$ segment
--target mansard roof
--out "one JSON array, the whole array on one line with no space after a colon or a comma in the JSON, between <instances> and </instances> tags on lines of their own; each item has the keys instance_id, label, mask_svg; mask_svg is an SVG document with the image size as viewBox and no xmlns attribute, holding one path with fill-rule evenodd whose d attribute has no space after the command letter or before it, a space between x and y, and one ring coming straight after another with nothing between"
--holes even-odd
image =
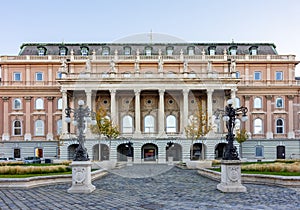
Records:
<instances>
[{"instance_id":1,"label":"mansard roof","mask_svg":"<svg viewBox=\"0 0 300 210\"><path fill-rule=\"evenodd\" d=\"M151 54L154 55L158 54L160 49L162 54L166 54L167 47L173 47L173 55L179 55L181 51L185 54L188 54L188 48L193 46L195 55L201 55L204 49L205 54L209 54L209 50L211 47L215 48L215 55L223 55L225 49L228 53L230 48L236 47L236 54L241 55L250 54L250 49L254 47L257 49L257 55L277 55L276 46L272 43L206 43L199 43L195 42L191 43L187 42L183 43L26 43L22 44L21 49L18 55L38 55L38 50L41 46L46 49L46 55L59 55L59 49L64 46L67 50L67 54L71 54L70 53L72 49L75 55L81 55L81 51L82 47L87 47L90 55L94 50L97 55L101 55L103 48L109 48L109 54L113 55L116 51L120 54L124 54L124 47L131 47L131 54L136 54L137 50L139 50L140 54L145 54L146 47L151 47L152 51Z\"/></svg>"}]
</instances>

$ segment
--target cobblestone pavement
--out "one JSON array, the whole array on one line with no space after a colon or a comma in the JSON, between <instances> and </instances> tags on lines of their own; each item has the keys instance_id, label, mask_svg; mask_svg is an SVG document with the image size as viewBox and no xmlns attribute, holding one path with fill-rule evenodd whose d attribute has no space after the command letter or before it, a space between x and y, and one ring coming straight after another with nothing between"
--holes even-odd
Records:
<instances>
[{"instance_id":1,"label":"cobblestone pavement","mask_svg":"<svg viewBox=\"0 0 300 210\"><path fill-rule=\"evenodd\" d=\"M24 190L0 189L0 209L73 209L147 209L149 210L164 209L247 209L245 210L258 209L300 209L300 192L293 189L271 186L245 184L247 191L246 193L222 193L216 189L218 182L199 176L196 170L185 170L164 165L136 165L120 169L113 170L106 176L93 182L97 189L89 194L72 194L66 193L71 184L64 184L40 187ZM147 175L143 178L132 178L131 174L137 174L135 173ZM150 173L155 176L149 176Z\"/></svg>"}]
</instances>

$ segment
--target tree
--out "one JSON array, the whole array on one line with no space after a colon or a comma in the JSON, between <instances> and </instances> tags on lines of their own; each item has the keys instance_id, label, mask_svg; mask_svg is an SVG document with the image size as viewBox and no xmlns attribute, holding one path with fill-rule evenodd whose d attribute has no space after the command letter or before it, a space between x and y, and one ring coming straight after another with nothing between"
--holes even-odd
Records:
<instances>
[{"instance_id":1,"label":"tree","mask_svg":"<svg viewBox=\"0 0 300 210\"><path fill-rule=\"evenodd\" d=\"M242 148L242 143L246 141L249 137L249 135L247 133L246 129L240 129L242 130L237 130L235 137L235 139L240 145L240 155L242 158L241 150L242 152L241 146Z\"/></svg>"},{"instance_id":2,"label":"tree","mask_svg":"<svg viewBox=\"0 0 300 210\"><path fill-rule=\"evenodd\" d=\"M117 138L120 134L120 132L118 128L118 126L113 125L112 119L111 121L107 115L107 113L105 108L106 107L100 106L98 110L96 112L96 117L97 125L92 126L91 129L93 133L97 133L97 134L105 136L109 139L113 139Z\"/></svg>"},{"instance_id":3,"label":"tree","mask_svg":"<svg viewBox=\"0 0 300 210\"><path fill-rule=\"evenodd\" d=\"M198 108L197 110L190 120L189 125L185 127L185 132L188 139L192 139L191 151L193 155L193 144L194 140L199 139L203 140L202 141L201 154L201 158L203 161L204 157L204 141L203 143L204 138L209 132L211 129L211 127L208 121L208 119L207 112L203 110L202 104L201 100L198 104Z\"/></svg>"}]
</instances>

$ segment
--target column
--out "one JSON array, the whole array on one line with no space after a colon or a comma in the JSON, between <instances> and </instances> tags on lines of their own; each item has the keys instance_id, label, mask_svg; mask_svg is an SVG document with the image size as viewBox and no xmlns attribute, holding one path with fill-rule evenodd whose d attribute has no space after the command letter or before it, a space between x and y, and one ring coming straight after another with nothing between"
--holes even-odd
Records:
<instances>
[{"instance_id":1,"label":"column","mask_svg":"<svg viewBox=\"0 0 300 210\"><path fill-rule=\"evenodd\" d=\"M183 133L183 136L186 137L185 130L185 129L188 125L188 111L189 109L188 104L188 100L189 90L188 89L184 89L182 90L183 94L183 105L182 110L183 108L183 113L181 123L182 121L181 125L182 123L181 129Z\"/></svg>"},{"instance_id":2,"label":"column","mask_svg":"<svg viewBox=\"0 0 300 210\"><path fill-rule=\"evenodd\" d=\"M67 90L61 90L62 94L62 134L64 137L67 133L68 135L68 123L65 122L65 110L68 106L68 103Z\"/></svg>"},{"instance_id":3,"label":"column","mask_svg":"<svg viewBox=\"0 0 300 210\"><path fill-rule=\"evenodd\" d=\"M245 81L246 79L245 84L248 85L249 83L249 64L245 64Z\"/></svg>"},{"instance_id":4,"label":"column","mask_svg":"<svg viewBox=\"0 0 300 210\"><path fill-rule=\"evenodd\" d=\"M8 73L7 65L4 65L3 68L3 83L4 81L3 85L8 85L8 82L12 79L8 79L9 76Z\"/></svg>"},{"instance_id":5,"label":"column","mask_svg":"<svg viewBox=\"0 0 300 210\"><path fill-rule=\"evenodd\" d=\"M165 131L165 125L164 108L164 94L165 90L164 89L160 89L159 92L159 113L158 120L159 132L159 136L157 137L162 138L166 136Z\"/></svg>"},{"instance_id":6,"label":"column","mask_svg":"<svg viewBox=\"0 0 300 210\"><path fill-rule=\"evenodd\" d=\"M47 140L53 140L53 116L52 118L53 114L53 101L54 97L47 97L48 103L48 111L47 116L48 126L47 130L48 130L47 136Z\"/></svg>"},{"instance_id":7,"label":"column","mask_svg":"<svg viewBox=\"0 0 300 210\"><path fill-rule=\"evenodd\" d=\"M117 122L117 118L116 107L116 91L115 89L111 89L110 91L111 97L111 118L112 122Z\"/></svg>"},{"instance_id":8,"label":"column","mask_svg":"<svg viewBox=\"0 0 300 210\"><path fill-rule=\"evenodd\" d=\"M53 78L52 74L53 70L52 69L52 65L49 65L48 68L48 81L49 85L52 85Z\"/></svg>"},{"instance_id":9,"label":"column","mask_svg":"<svg viewBox=\"0 0 300 210\"><path fill-rule=\"evenodd\" d=\"M267 104L267 112L266 110L267 115L267 119L265 120L267 120L266 125L267 125L266 136L267 139L271 139L273 138L272 125L273 124L272 121L272 108L271 110L272 105L271 104L272 96L268 95L266 96Z\"/></svg>"},{"instance_id":10,"label":"column","mask_svg":"<svg viewBox=\"0 0 300 210\"><path fill-rule=\"evenodd\" d=\"M134 89L135 95L135 130L134 137L137 138L141 137L141 129L140 124L141 126L140 113L140 91L141 90L137 89L135 91Z\"/></svg>"},{"instance_id":11,"label":"column","mask_svg":"<svg viewBox=\"0 0 300 210\"><path fill-rule=\"evenodd\" d=\"M271 65L269 64L267 64L267 85L270 85L271 81Z\"/></svg>"},{"instance_id":12,"label":"column","mask_svg":"<svg viewBox=\"0 0 300 210\"><path fill-rule=\"evenodd\" d=\"M31 130L31 101L32 97L30 96L26 96L25 98L24 96L25 102L25 110L26 116L25 125L25 129L24 140L26 141L30 141L32 139Z\"/></svg>"},{"instance_id":13,"label":"column","mask_svg":"<svg viewBox=\"0 0 300 210\"><path fill-rule=\"evenodd\" d=\"M32 85L30 84L31 82L31 72L30 65L26 65L25 77L26 85Z\"/></svg>"},{"instance_id":14,"label":"column","mask_svg":"<svg viewBox=\"0 0 300 210\"><path fill-rule=\"evenodd\" d=\"M209 125L212 126L214 122L213 121L213 109L212 104L213 106L212 99L212 95L214 91L214 89L207 89L207 113L208 117Z\"/></svg>"},{"instance_id":15,"label":"column","mask_svg":"<svg viewBox=\"0 0 300 210\"><path fill-rule=\"evenodd\" d=\"M251 119L251 116L249 111L250 111L251 109L250 110L250 105L249 100L250 102L250 96L245 96L245 107L249 108L248 109L248 119L245 123L245 129L247 132L249 136L250 137L251 137L250 122L253 122L253 119Z\"/></svg>"},{"instance_id":16,"label":"column","mask_svg":"<svg viewBox=\"0 0 300 210\"><path fill-rule=\"evenodd\" d=\"M294 127L294 122L293 111L294 113L293 106L293 101L294 97L295 96L291 95L286 96L288 97L288 125L287 123L288 127L288 138L295 138Z\"/></svg>"},{"instance_id":17,"label":"column","mask_svg":"<svg viewBox=\"0 0 300 210\"><path fill-rule=\"evenodd\" d=\"M3 98L2 96L3 104L3 130L2 141L8 140L10 139L9 130L9 126L8 128L9 123L8 114L8 107L9 97L4 96Z\"/></svg>"}]
</instances>

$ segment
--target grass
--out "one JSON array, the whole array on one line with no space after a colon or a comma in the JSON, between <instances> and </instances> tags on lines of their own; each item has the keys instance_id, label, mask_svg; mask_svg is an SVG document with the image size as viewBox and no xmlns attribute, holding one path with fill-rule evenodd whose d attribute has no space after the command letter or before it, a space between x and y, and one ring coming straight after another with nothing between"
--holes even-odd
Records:
<instances>
[{"instance_id":1,"label":"grass","mask_svg":"<svg viewBox=\"0 0 300 210\"><path fill-rule=\"evenodd\" d=\"M26 178L40 176L50 176L59 175L72 174L72 171L68 171L66 172L62 172L50 173L34 174L19 174L9 175L11 174L3 175L4 174L0 175L0 178Z\"/></svg>"},{"instance_id":2,"label":"grass","mask_svg":"<svg viewBox=\"0 0 300 210\"><path fill-rule=\"evenodd\" d=\"M0 166L0 175L15 175L34 174L40 174L59 173L71 171L71 168L65 165L23 165L20 165L16 166Z\"/></svg>"}]
</instances>

